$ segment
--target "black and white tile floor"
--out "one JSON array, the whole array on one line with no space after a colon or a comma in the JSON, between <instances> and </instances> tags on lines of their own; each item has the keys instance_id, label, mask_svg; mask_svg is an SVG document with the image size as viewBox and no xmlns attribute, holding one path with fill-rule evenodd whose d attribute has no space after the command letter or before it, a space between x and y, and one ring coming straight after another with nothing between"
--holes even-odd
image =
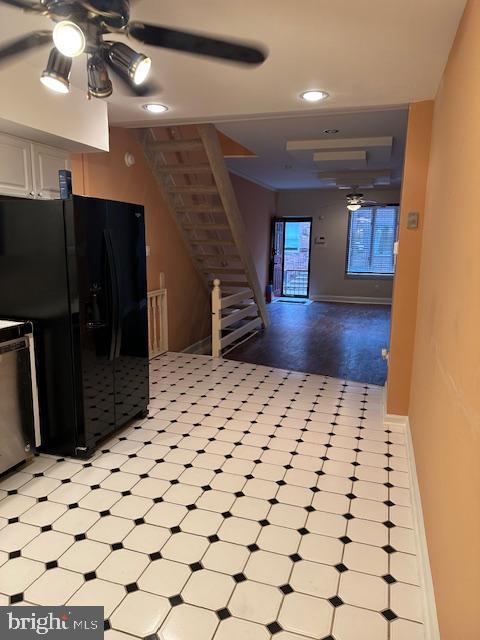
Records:
<instances>
[{"instance_id":1,"label":"black and white tile floor","mask_svg":"<svg viewBox=\"0 0 480 640\"><path fill-rule=\"evenodd\" d=\"M386 430L382 422L382 389L330 378L184 354L169 354L151 362L151 409L149 418L118 433L87 463L41 456L0 483L0 604L103 604L107 640L127 640L135 637L168 640L333 640L420 640L424 638L419 581L412 517L405 441L400 426Z\"/></svg>"}]
</instances>

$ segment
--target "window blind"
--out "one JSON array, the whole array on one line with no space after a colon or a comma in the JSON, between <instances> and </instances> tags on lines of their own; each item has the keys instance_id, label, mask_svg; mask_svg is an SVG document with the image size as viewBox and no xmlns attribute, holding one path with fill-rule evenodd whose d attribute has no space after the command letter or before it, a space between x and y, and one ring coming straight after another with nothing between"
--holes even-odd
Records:
<instances>
[{"instance_id":1,"label":"window blind","mask_svg":"<svg viewBox=\"0 0 480 640\"><path fill-rule=\"evenodd\" d=\"M358 275L366 274L393 275L394 271L394 243L396 239L398 219L398 207L392 206L377 207L363 207L357 211L350 212L347 259L347 274Z\"/></svg>"}]
</instances>

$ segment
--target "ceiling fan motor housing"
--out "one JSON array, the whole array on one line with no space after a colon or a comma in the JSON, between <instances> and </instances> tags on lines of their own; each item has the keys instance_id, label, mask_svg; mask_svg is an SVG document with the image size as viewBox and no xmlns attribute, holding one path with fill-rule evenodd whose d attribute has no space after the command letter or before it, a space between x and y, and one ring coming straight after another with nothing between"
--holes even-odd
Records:
<instances>
[{"instance_id":1,"label":"ceiling fan motor housing","mask_svg":"<svg viewBox=\"0 0 480 640\"><path fill-rule=\"evenodd\" d=\"M130 0L87 0L81 3L95 13L97 13L102 16L102 20L105 24L114 29L122 29L127 26L130 19Z\"/></svg>"},{"instance_id":2,"label":"ceiling fan motor housing","mask_svg":"<svg viewBox=\"0 0 480 640\"><path fill-rule=\"evenodd\" d=\"M66 18L74 19L77 18L81 21L97 17L107 26L113 29L122 29L127 26L130 18L130 0L43 0L43 3L54 19L58 17L59 20Z\"/></svg>"}]
</instances>

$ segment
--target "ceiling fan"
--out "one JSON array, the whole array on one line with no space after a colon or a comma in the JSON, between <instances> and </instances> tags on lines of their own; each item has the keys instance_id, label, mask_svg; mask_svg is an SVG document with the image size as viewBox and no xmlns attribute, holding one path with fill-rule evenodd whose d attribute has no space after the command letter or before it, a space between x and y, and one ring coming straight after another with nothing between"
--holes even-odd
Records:
<instances>
[{"instance_id":1,"label":"ceiling fan","mask_svg":"<svg viewBox=\"0 0 480 640\"><path fill-rule=\"evenodd\" d=\"M53 31L37 31L25 35L0 47L0 63L13 57L48 44L53 45L45 68L40 79L45 86L59 93L69 93L69 81L73 58L87 53L88 95L98 98L106 98L112 94L113 89L108 70L112 71L125 82L133 95L145 95L149 89L146 81L151 69L151 59L142 53L137 52L123 42L104 40L110 34L122 34L148 45L249 65L259 65L267 58L264 50L241 43L213 38L197 33L176 30L161 26L140 22L130 21L130 0L0 0L0 2L26 11L50 18L55 24Z\"/></svg>"},{"instance_id":2,"label":"ceiling fan","mask_svg":"<svg viewBox=\"0 0 480 640\"><path fill-rule=\"evenodd\" d=\"M366 206L378 204L375 200L364 200L364 194L360 193L357 193L356 188L354 188L354 192L346 194L347 208L348 210L353 212L358 211L361 207Z\"/></svg>"}]
</instances>

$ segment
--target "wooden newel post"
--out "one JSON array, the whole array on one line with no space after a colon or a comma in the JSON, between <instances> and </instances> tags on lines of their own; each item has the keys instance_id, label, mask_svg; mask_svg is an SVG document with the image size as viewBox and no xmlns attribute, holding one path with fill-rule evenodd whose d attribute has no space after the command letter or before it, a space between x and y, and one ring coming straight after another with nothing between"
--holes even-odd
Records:
<instances>
[{"instance_id":1,"label":"wooden newel post","mask_svg":"<svg viewBox=\"0 0 480 640\"><path fill-rule=\"evenodd\" d=\"M217 358L221 356L221 290L220 285L221 283L219 279L214 279L212 293L212 357Z\"/></svg>"}]
</instances>

